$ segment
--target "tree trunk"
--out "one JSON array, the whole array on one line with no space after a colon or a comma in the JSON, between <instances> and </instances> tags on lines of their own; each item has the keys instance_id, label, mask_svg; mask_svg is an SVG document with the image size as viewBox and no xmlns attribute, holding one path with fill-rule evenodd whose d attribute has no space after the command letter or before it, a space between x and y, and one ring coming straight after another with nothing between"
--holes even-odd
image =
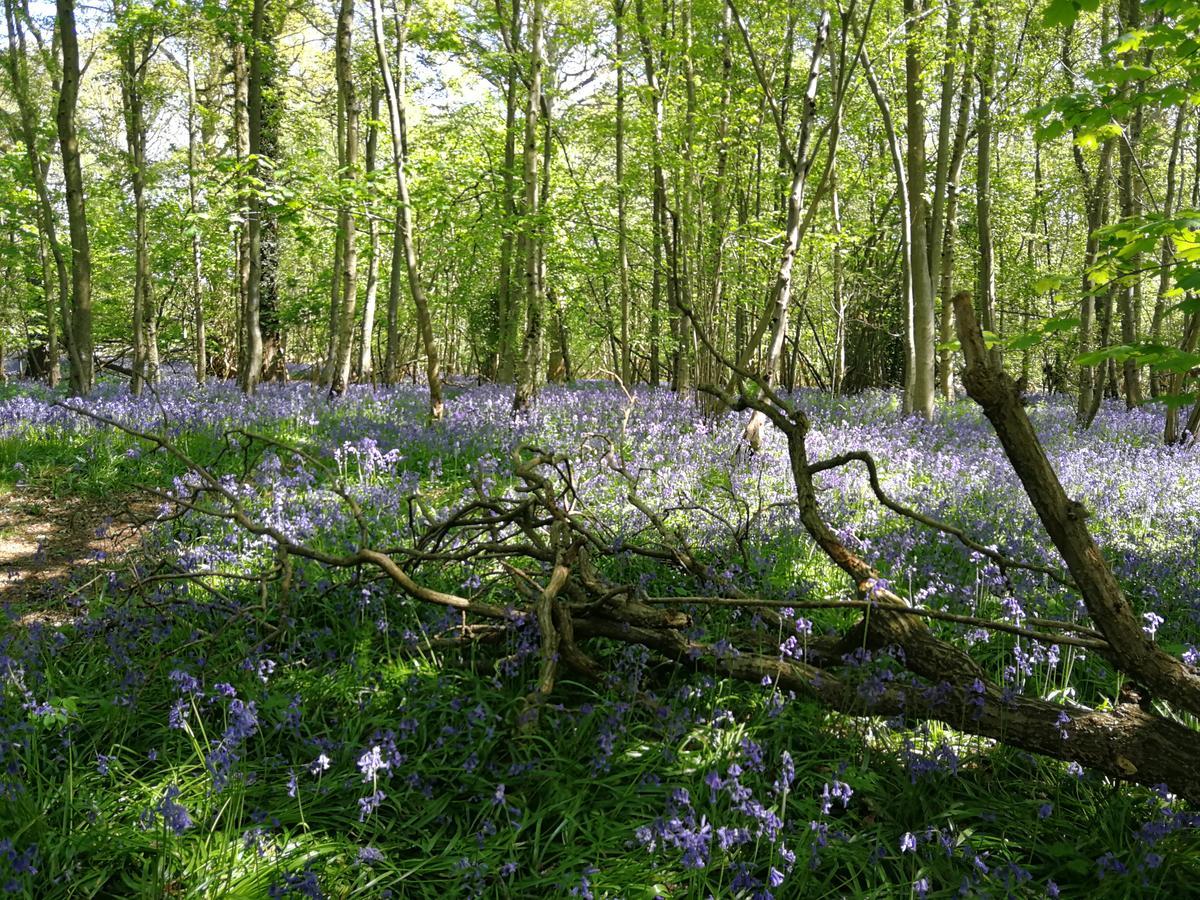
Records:
<instances>
[{"instance_id":1,"label":"tree trunk","mask_svg":"<svg viewBox=\"0 0 1200 900\"><path fill-rule=\"evenodd\" d=\"M1170 288L1170 275L1173 252L1171 237L1164 237L1161 248L1159 280L1151 327L1151 341L1156 344L1162 343L1163 322L1167 305L1167 293ZM1184 111L1180 108L1176 113L1170 152L1166 173L1166 187L1162 210L1163 216L1168 218L1172 216L1175 210L1177 197L1176 180L1179 157L1181 152L1183 133ZM1156 398L1161 394L1164 386L1162 376L1156 373L1151 373L1150 378L1151 395Z\"/></svg>"},{"instance_id":2,"label":"tree trunk","mask_svg":"<svg viewBox=\"0 0 1200 900\"><path fill-rule=\"evenodd\" d=\"M372 381L372 349L371 345L374 329L378 287L380 244L380 237L377 219L373 211L368 220L369 244L369 254L358 367L360 381L368 382ZM370 93L370 120L367 132L364 165L367 180L369 183L376 167L378 135L377 123L380 115L380 92L377 84L372 82Z\"/></svg>"},{"instance_id":3,"label":"tree trunk","mask_svg":"<svg viewBox=\"0 0 1200 900\"><path fill-rule=\"evenodd\" d=\"M392 229L392 239L391 262L389 270L388 301L385 347L384 382L389 385L397 384L401 377L399 355L401 351L401 342L399 330L399 316L402 288L400 270L404 263L404 252L401 221L401 211L398 203Z\"/></svg>"},{"instance_id":4,"label":"tree trunk","mask_svg":"<svg viewBox=\"0 0 1200 900\"><path fill-rule=\"evenodd\" d=\"M76 114L80 77L79 49L76 29L74 0L57 0L57 23L62 56L61 84L57 109L57 129L62 159L72 259L71 274L71 392L76 395L88 394L94 386L91 285L91 259L85 197L76 123Z\"/></svg>"},{"instance_id":5,"label":"tree trunk","mask_svg":"<svg viewBox=\"0 0 1200 900\"><path fill-rule=\"evenodd\" d=\"M1122 670L1159 698L1194 715L1200 714L1200 673L1158 647L1142 626L1123 590L1086 526L1087 509L1067 496L1045 454L1011 380L982 352L982 341L975 323L969 295L959 295L954 302L959 334L967 364L963 379L971 396L979 403L994 429L1033 506L1069 570L1092 619L1111 647L1111 654Z\"/></svg>"},{"instance_id":6,"label":"tree trunk","mask_svg":"<svg viewBox=\"0 0 1200 900\"><path fill-rule=\"evenodd\" d=\"M729 160L729 136L733 65L732 44L732 11L726 2L722 8L722 19L720 33L722 56L721 93L717 130L717 166L712 191L709 248L712 258L712 274L709 298L709 308L705 317L707 323L723 321L722 310L724 298L725 255L724 238L728 209L726 182L728 178ZM704 358L707 364L698 376L700 383L718 383L718 359L710 352ZM716 346L720 347L722 342L719 335Z\"/></svg>"},{"instance_id":7,"label":"tree trunk","mask_svg":"<svg viewBox=\"0 0 1200 900\"><path fill-rule=\"evenodd\" d=\"M255 172L265 194L271 190L275 177L275 165L280 158L280 135L283 113L281 91L278 85L279 66L277 42L286 12L286 6L276 0L255 0L252 27L254 45L251 60L251 107L257 106L257 127L251 131L251 152L255 159ZM260 200L256 203L254 219L258 228L257 245L252 252L258 270L253 279L257 286L256 302L260 360L255 377L281 381L288 377L283 350L283 337L279 313L278 269L279 259L278 218L271 204Z\"/></svg>"},{"instance_id":8,"label":"tree trunk","mask_svg":"<svg viewBox=\"0 0 1200 900\"><path fill-rule=\"evenodd\" d=\"M801 237L801 223L807 178L812 162L808 151L812 124L816 111L816 100L821 64L830 25L830 13L823 11L818 22L807 79L799 135L796 148L792 156L792 181L788 197L787 218L784 241L773 291L772 331L765 362L760 368L763 379L769 383L778 369L786 335L792 288L792 272ZM746 427L744 437L756 452L761 446L761 432L766 423L766 416L756 410Z\"/></svg>"},{"instance_id":9,"label":"tree trunk","mask_svg":"<svg viewBox=\"0 0 1200 900\"><path fill-rule=\"evenodd\" d=\"M343 248L340 271L338 277L340 289L332 374L329 391L331 396L339 396L345 393L351 378L352 352L357 303L357 261L355 204L351 197L357 180L358 150L358 103L353 70L353 48L354 0L341 0L336 31L336 75L344 122L343 163L340 175L342 197L339 210L339 231L343 238Z\"/></svg>"},{"instance_id":10,"label":"tree trunk","mask_svg":"<svg viewBox=\"0 0 1200 900\"><path fill-rule=\"evenodd\" d=\"M46 183L50 164L49 154L44 156L39 148L39 114L30 97L27 44L23 27L11 0L4 0L9 50L5 60L10 78L11 90L18 107L19 126L37 199L37 210L47 321L48 380L52 387L57 386L60 376L57 321L62 318L68 355L71 351L70 328L70 275L57 233L56 216Z\"/></svg>"},{"instance_id":11,"label":"tree trunk","mask_svg":"<svg viewBox=\"0 0 1200 900\"><path fill-rule=\"evenodd\" d=\"M959 0L947 0L945 36L941 51L943 56L933 194L929 224L929 268L931 273L937 269L941 262L940 242L944 233L944 215L950 175L952 148L951 137L952 116L956 91L956 63L958 51L957 45L961 14Z\"/></svg>"},{"instance_id":12,"label":"tree trunk","mask_svg":"<svg viewBox=\"0 0 1200 900\"><path fill-rule=\"evenodd\" d=\"M865 77L879 109L897 183L897 196L900 206L900 220L901 234L900 249L904 276L903 287L905 297L904 320L905 327L904 346L905 354L903 409L906 414L914 412L915 378L917 368L912 264L913 252L912 236L913 221L910 209L911 197L908 186L908 175L902 150L888 101L874 73L873 67L864 49L860 55Z\"/></svg>"},{"instance_id":13,"label":"tree trunk","mask_svg":"<svg viewBox=\"0 0 1200 900\"><path fill-rule=\"evenodd\" d=\"M201 136L194 62L195 47L187 46L185 62L185 72L188 94L188 184L191 239L191 298L194 326L195 353L194 360L197 384L205 383L207 372L206 324L203 299L203 259L199 215L203 204L199 174Z\"/></svg>"},{"instance_id":14,"label":"tree trunk","mask_svg":"<svg viewBox=\"0 0 1200 900\"><path fill-rule=\"evenodd\" d=\"M1168 446L1178 443L1190 434L1190 440L1195 440L1198 425L1200 425L1200 401L1196 401L1183 434L1178 431L1178 411L1174 405L1168 404L1165 415L1164 432L1164 441ZM1200 204L1200 138L1200 117L1198 115L1193 139L1194 147L1194 161L1192 177L1191 204L1193 208ZM1186 352L1193 352L1200 337L1200 311L1192 313L1186 321L1184 334L1180 348ZM1177 395L1184 389L1184 373L1171 373L1167 390L1168 394ZM1187 299L1195 301L1196 292L1190 291L1185 295ZM1183 197L1182 184L1178 196Z\"/></svg>"},{"instance_id":15,"label":"tree trunk","mask_svg":"<svg viewBox=\"0 0 1200 900\"><path fill-rule=\"evenodd\" d=\"M639 38L641 44L652 119L652 176L653 180L652 225L655 262L651 324L651 383L656 385L661 377L660 315L662 294L665 286L670 330L676 345L672 349L669 374L673 385L677 378L678 328L678 264L670 222L672 218L669 208L663 157L664 129L664 102L655 53L647 20L643 0L636 0L635 7Z\"/></svg>"},{"instance_id":16,"label":"tree trunk","mask_svg":"<svg viewBox=\"0 0 1200 900\"><path fill-rule=\"evenodd\" d=\"M958 204L960 193L962 166L965 155L971 107L976 34L979 21L979 16L972 16L969 28L963 70L959 90L957 116L945 190L944 226L940 236L935 230L934 235L941 240L939 259L940 341L943 346L948 345L953 336L952 303ZM938 373L940 395L949 402L955 399L952 373L953 353L948 348L940 351Z\"/></svg>"},{"instance_id":17,"label":"tree trunk","mask_svg":"<svg viewBox=\"0 0 1200 900\"><path fill-rule=\"evenodd\" d=\"M615 55L617 68L615 141L616 147L615 175L617 198L617 230L620 304L620 379L627 388L632 382L632 360L630 338L630 295L625 176L625 108L624 21L627 0L616 0L614 17L616 26L615 45Z\"/></svg>"},{"instance_id":18,"label":"tree trunk","mask_svg":"<svg viewBox=\"0 0 1200 900\"><path fill-rule=\"evenodd\" d=\"M521 27L520 0L512 0L512 15L505 32L510 58L506 87L506 103L502 214L503 218L496 316L497 320L496 380L509 384L516 379L517 368L519 324L524 310L524 302L514 283L514 251L518 238L516 160L518 89L521 78L517 55Z\"/></svg>"},{"instance_id":19,"label":"tree trunk","mask_svg":"<svg viewBox=\"0 0 1200 900\"><path fill-rule=\"evenodd\" d=\"M157 347L157 312L154 305L149 255L148 214L146 196L146 135L144 90L146 71L154 50L156 38L137 23L130 22L130 9L120 4L115 4L114 12L120 29L128 29L130 33L119 36L121 66L121 94L126 143L126 156L134 203L135 227L133 317L134 355L130 388L135 395L140 394L145 385L157 383L158 356Z\"/></svg>"},{"instance_id":20,"label":"tree trunk","mask_svg":"<svg viewBox=\"0 0 1200 900\"><path fill-rule=\"evenodd\" d=\"M247 185L243 184L239 191L239 209L241 221L237 234L237 276L238 298L237 333L239 346L237 376L243 390L252 391L247 382L250 365L250 349L253 339L249 331L253 256L250 245L251 193ZM235 150L243 178L249 177L250 130L249 97L251 76L244 25L233 38L234 112L234 134ZM255 313L255 326L257 330L257 313Z\"/></svg>"},{"instance_id":21,"label":"tree trunk","mask_svg":"<svg viewBox=\"0 0 1200 900\"><path fill-rule=\"evenodd\" d=\"M831 206L833 245L831 250L832 256L832 286L831 297L835 321L835 328L833 354L830 370L831 391L836 395L841 393L846 369L845 347L846 341L847 307L845 298L843 250L841 246L842 230L840 199L836 176L831 184Z\"/></svg>"},{"instance_id":22,"label":"tree trunk","mask_svg":"<svg viewBox=\"0 0 1200 900\"><path fill-rule=\"evenodd\" d=\"M979 258L977 295L984 329L998 335L999 327L996 318L995 274L991 208L992 196L991 171L993 136L993 119L992 106L995 76L996 34L995 16L988 0L979 0L976 13L981 17L982 37L978 76L979 91L977 119L976 186L976 224L979 247ZM996 368L1002 366L1000 351L996 346L988 351Z\"/></svg>"},{"instance_id":23,"label":"tree trunk","mask_svg":"<svg viewBox=\"0 0 1200 900\"><path fill-rule=\"evenodd\" d=\"M405 170L406 156L405 129L405 99L392 75L383 27L381 0L372 0L372 16L376 50L389 111L393 153L393 172L396 182L399 207L397 221L399 242L403 250L403 260L416 313L419 333L425 352L431 417L439 420L444 412L439 353L434 337L430 312L420 274L420 267L413 233L412 208ZM398 22L399 39L403 44L405 31L402 22ZM400 72L400 85L404 85L405 75L403 67ZM392 279L396 279L397 273L393 268Z\"/></svg>"},{"instance_id":24,"label":"tree trunk","mask_svg":"<svg viewBox=\"0 0 1200 900\"><path fill-rule=\"evenodd\" d=\"M922 0L905 0L906 32L905 77L908 212L910 219L909 277L911 282L913 350L911 356L914 368L911 384L912 395L911 406L913 412L928 420L932 418L934 406L935 317L932 282L930 270L924 194L926 183L925 146L925 106L923 94L919 17L924 8Z\"/></svg>"},{"instance_id":25,"label":"tree trunk","mask_svg":"<svg viewBox=\"0 0 1200 900\"><path fill-rule=\"evenodd\" d=\"M1130 115L1125 125L1125 134L1119 142L1120 173L1119 178L1119 198L1121 218L1129 219L1141 213L1140 192L1135 183L1137 177L1135 153L1141 144L1142 111L1139 104ZM1131 283L1120 285L1118 299L1121 316L1121 340L1124 345L1133 345L1138 340L1141 299L1141 273L1132 276ZM1131 357L1123 362L1125 403L1129 410L1139 406L1143 402L1139 363ZM1121 28L1126 31L1134 31L1140 24L1141 0L1122 0L1121 13ZM1136 273L1140 268L1141 252L1130 254L1127 263L1130 269ZM1128 98L1133 87L1128 84L1121 91Z\"/></svg>"},{"instance_id":26,"label":"tree trunk","mask_svg":"<svg viewBox=\"0 0 1200 900\"><path fill-rule=\"evenodd\" d=\"M528 408L534 396L541 352L544 287L541 276L542 228L538 223L540 182L539 163L539 136L538 121L542 103L542 84L544 57L544 0L533 0L530 39L529 67L523 157L523 176L524 192L521 213L521 255L524 267L526 323L521 360L513 402L514 413Z\"/></svg>"}]
</instances>

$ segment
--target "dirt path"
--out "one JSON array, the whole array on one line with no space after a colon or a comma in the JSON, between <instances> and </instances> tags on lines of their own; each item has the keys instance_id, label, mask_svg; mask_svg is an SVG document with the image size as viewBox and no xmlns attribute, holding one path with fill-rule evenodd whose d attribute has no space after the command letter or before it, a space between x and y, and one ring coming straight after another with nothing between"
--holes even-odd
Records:
<instances>
[{"instance_id":1,"label":"dirt path","mask_svg":"<svg viewBox=\"0 0 1200 900\"><path fill-rule=\"evenodd\" d=\"M57 625L70 617L61 588L67 579L124 553L136 546L145 522L153 513L153 504L134 495L99 499L46 497L18 490L0 496L0 605L7 606L18 623L28 624L38 621Z\"/></svg>"}]
</instances>

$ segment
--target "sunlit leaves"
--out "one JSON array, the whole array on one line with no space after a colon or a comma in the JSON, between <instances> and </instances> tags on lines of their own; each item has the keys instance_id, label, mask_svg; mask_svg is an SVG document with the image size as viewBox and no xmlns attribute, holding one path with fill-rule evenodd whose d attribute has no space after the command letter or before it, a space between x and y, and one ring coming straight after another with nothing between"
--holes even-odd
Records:
<instances>
[{"instance_id":1,"label":"sunlit leaves","mask_svg":"<svg viewBox=\"0 0 1200 900\"><path fill-rule=\"evenodd\" d=\"M1095 11L1099 6L1099 0L1052 0L1043 12L1043 23L1049 27L1072 25L1082 11Z\"/></svg>"},{"instance_id":2,"label":"sunlit leaves","mask_svg":"<svg viewBox=\"0 0 1200 900\"><path fill-rule=\"evenodd\" d=\"M1080 355L1076 360L1077 364L1084 366L1094 366L1110 360L1117 363L1121 363L1132 360L1155 371L1171 373L1179 375L1190 375L1200 368L1200 353L1183 351L1176 347L1149 342L1132 344L1123 344L1104 348Z\"/></svg>"}]
</instances>

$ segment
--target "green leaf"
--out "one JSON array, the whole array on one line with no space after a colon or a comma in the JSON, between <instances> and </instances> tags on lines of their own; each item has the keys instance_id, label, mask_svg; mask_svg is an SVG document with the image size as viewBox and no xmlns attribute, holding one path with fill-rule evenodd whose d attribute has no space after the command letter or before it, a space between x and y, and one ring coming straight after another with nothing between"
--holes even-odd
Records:
<instances>
[{"instance_id":1,"label":"green leaf","mask_svg":"<svg viewBox=\"0 0 1200 900\"><path fill-rule=\"evenodd\" d=\"M1148 32L1139 29L1122 35L1112 44L1112 53L1119 56L1127 53L1140 47Z\"/></svg>"},{"instance_id":2,"label":"green leaf","mask_svg":"<svg viewBox=\"0 0 1200 900\"><path fill-rule=\"evenodd\" d=\"M1136 348L1126 345L1111 346L1077 356L1076 364L1082 366L1094 366L1111 359L1120 363L1137 353Z\"/></svg>"},{"instance_id":3,"label":"green leaf","mask_svg":"<svg viewBox=\"0 0 1200 900\"><path fill-rule=\"evenodd\" d=\"M1041 276L1034 284L1033 289L1035 293L1043 294L1058 290L1068 281L1068 276L1058 274Z\"/></svg>"},{"instance_id":4,"label":"green leaf","mask_svg":"<svg viewBox=\"0 0 1200 900\"><path fill-rule=\"evenodd\" d=\"M1191 314L1200 313L1200 297L1193 296L1182 301L1171 308L1171 311L1181 312L1187 314Z\"/></svg>"},{"instance_id":5,"label":"green leaf","mask_svg":"<svg viewBox=\"0 0 1200 900\"><path fill-rule=\"evenodd\" d=\"M1044 333L1033 331L1018 336L1010 340L1008 345L1010 349L1023 351L1031 348L1041 343L1047 337Z\"/></svg>"},{"instance_id":6,"label":"green leaf","mask_svg":"<svg viewBox=\"0 0 1200 900\"><path fill-rule=\"evenodd\" d=\"M1042 324L1042 330L1049 334L1073 330L1079 327L1081 323L1079 319L1074 317L1057 317L1048 319Z\"/></svg>"},{"instance_id":7,"label":"green leaf","mask_svg":"<svg viewBox=\"0 0 1200 900\"><path fill-rule=\"evenodd\" d=\"M1191 406L1197 400L1197 394L1193 392L1162 395L1157 399L1169 408L1174 409Z\"/></svg>"},{"instance_id":8,"label":"green leaf","mask_svg":"<svg viewBox=\"0 0 1200 900\"><path fill-rule=\"evenodd\" d=\"M1068 26L1075 21L1079 13L1079 7L1071 0L1051 0L1043 14L1043 22L1047 27Z\"/></svg>"}]
</instances>

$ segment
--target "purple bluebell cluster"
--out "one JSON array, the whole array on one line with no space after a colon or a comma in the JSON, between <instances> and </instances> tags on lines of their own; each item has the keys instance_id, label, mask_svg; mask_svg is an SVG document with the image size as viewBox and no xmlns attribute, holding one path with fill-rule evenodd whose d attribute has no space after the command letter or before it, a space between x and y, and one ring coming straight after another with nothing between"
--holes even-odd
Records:
<instances>
[{"instance_id":1,"label":"purple bluebell cluster","mask_svg":"<svg viewBox=\"0 0 1200 900\"><path fill-rule=\"evenodd\" d=\"M609 677L599 685L563 684L540 714L545 741L515 739L540 658L536 623L494 571L468 564L422 573L445 588L514 609L493 656L476 659L444 647L462 616L418 608L368 571L331 571L292 559L285 592L277 547L221 519L194 513L164 520L145 538L146 557L64 590L74 619L64 628L14 623L0 638L0 797L4 827L14 827L39 785L79 778L94 802L82 813L59 795L43 827L75 815L82 833L154 833L167 849L223 833L260 896L350 894L371 883L403 891L406 874L427 865L442 894L620 896L634 884L687 883L688 896L799 896L850 884L848 872L867 863L917 896L952 891L1055 895L1066 879L1034 847L1000 850L985 808L946 817L919 799L968 791L994 764L991 748L944 729L864 718L859 725L824 715L771 684L734 687L697 673L666 673L645 647L597 648ZM796 513L782 437L768 430L762 453L739 453L744 415L708 415L667 390L637 389L631 412L621 391L603 383L548 388L531 412L514 421L507 389L472 386L450 397L444 422L427 421L423 389L354 387L335 403L308 384L265 385L249 400L229 385L173 378L140 399L109 383L78 405L145 431L204 438L227 489L257 521L334 553L354 549L364 526L376 546L407 546L416 526L480 496L513 491L513 451L526 442L571 456L579 500L646 595L747 592L795 604L776 631L748 611L713 616L696 607L692 637L729 656L728 628L754 630L787 661L804 661L809 643L848 614L800 609L800 601L845 591L806 539ZM1077 431L1064 401L1044 399L1030 411L1069 493L1092 511L1091 524L1131 594L1146 632L1193 660L1199 643L1200 452L1160 447L1155 414L1104 408L1092 432ZM1042 565L1060 566L983 418L967 404L941 408L932 424L902 417L895 396L874 392L843 400L814 393L796 397L812 413L814 459L865 448L877 458L884 488L898 501L965 528L979 542ZM1072 596L1046 576L1011 570L879 507L862 471L847 466L818 476L819 502L838 535L876 563L890 587L933 609L1022 623L1035 616L1081 617ZM35 387L0 401L0 442L10 449L10 480L30 487L42 441L70 447L82 465L106 454L133 477L152 474L150 447L55 404L46 391ZM1039 644L958 624L932 623L957 638L1010 690L1090 704L1112 693L1102 661L1065 646ZM1173 849L1196 841L1197 817L1168 796L1136 799L1119 825L1120 846L1071 859L1092 878L1133 887L1165 877ZM629 482L711 566L693 583L621 552L648 535L652 523L628 501ZM1075 796L1103 789L1094 779L1058 768L1041 779L1020 827L1061 836ZM70 868L42 861L32 839L15 837L0 849L13 890L69 895ZM619 794L624 805L603 818L617 850L590 858L570 856L540 835L571 833L588 840L587 807ZM844 661L865 710L898 680L887 649L859 649ZM544 798L565 778L589 801L569 814ZM197 484L194 474L174 472L162 488L184 498ZM454 846L431 864L423 842L430 834ZM307 457L235 432L239 428L288 441ZM899 686L935 699L950 686L903 681ZM827 741L818 757L795 736ZM215 573L200 587L177 574ZM892 792L908 798L903 812L888 807ZM360 524L334 486L361 507ZM1070 743L1071 717L1057 723Z\"/></svg>"}]
</instances>

